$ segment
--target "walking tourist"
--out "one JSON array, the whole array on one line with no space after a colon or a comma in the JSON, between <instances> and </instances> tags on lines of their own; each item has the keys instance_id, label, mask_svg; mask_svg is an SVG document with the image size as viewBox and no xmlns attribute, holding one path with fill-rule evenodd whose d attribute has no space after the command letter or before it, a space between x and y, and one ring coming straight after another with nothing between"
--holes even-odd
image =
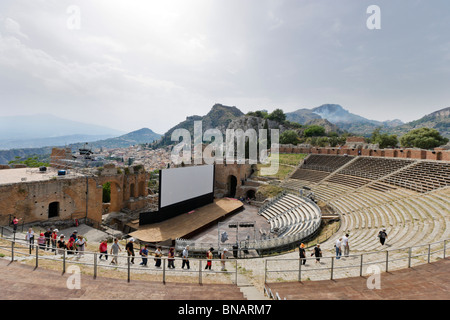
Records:
<instances>
[{"instance_id":1,"label":"walking tourist","mask_svg":"<svg viewBox=\"0 0 450 320\"><path fill-rule=\"evenodd\" d=\"M347 233L342 239L342 245L344 253L344 256L348 257L349 255L349 234Z\"/></svg>"},{"instance_id":2,"label":"walking tourist","mask_svg":"<svg viewBox=\"0 0 450 320\"><path fill-rule=\"evenodd\" d=\"M174 249L172 246L169 250L168 257L168 268L175 268L174 263L174 258L175 256Z\"/></svg>"},{"instance_id":3,"label":"walking tourist","mask_svg":"<svg viewBox=\"0 0 450 320\"><path fill-rule=\"evenodd\" d=\"M304 265L306 264L306 252L304 243L301 243L299 247L299 257L301 260L301 264Z\"/></svg>"},{"instance_id":4,"label":"walking tourist","mask_svg":"<svg viewBox=\"0 0 450 320\"><path fill-rule=\"evenodd\" d=\"M126 245L126 249L128 257L132 256L131 260L131 264L134 264L134 256L135 258L134 248L133 243L134 245L134 238L130 238L129 242Z\"/></svg>"},{"instance_id":5,"label":"walking tourist","mask_svg":"<svg viewBox=\"0 0 450 320\"><path fill-rule=\"evenodd\" d=\"M17 218L15 215L12 221L14 234L17 230L17 227L20 220L22 220L22 218Z\"/></svg>"},{"instance_id":6,"label":"walking tourist","mask_svg":"<svg viewBox=\"0 0 450 320\"><path fill-rule=\"evenodd\" d=\"M46 245L46 250L50 250L50 245L52 232L50 228L49 227L45 233L44 233Z\"/></svg>"},{"instance_id":7,"label":"walking tourist","mask_svg":"<svg viewBox=\"0 0 450 320\"><path fill-rule=\"evenodd\" d=\"M75 248L75 238L71 237L70 238L67 243L66 246L67 250L67 254L74 254Z\"/></svg>"},{"instance_id":8,"label":"walking tourist","mask_svg":"<svg viewBox=\"0 0 450 320\"><path fill-rule=\"evenodd\" d=\"M62 233L60 236L60 241L59 239L57 244L58 250L58 254L63 254L63 253L66 248L65 237Z\"/></svg>"},{"instance_id":9,"label":"walking tourist","mask_svg":"<svg viewBox=\"0 0 450 320\"><path fill-rule=\"evenodd\" d=\"M382 246L383 245L385 244L385 241L388 236L387 237L386 229L384 228L379 232L378 237Z\"/></svg>"},{"instance_id":10,"label":"walking tourist","mask_svg":"<svg viewBox=\"0 0 450 320\"><path fill-rule=\"evenodd\" d=\"M44 250L45 250L45 241L46 241L44 233L41 232L40 235L37 240L39 248L39 249Z\"/></svg>"},{"instance_id":11,"label":"walking tourist","mask_svg":"<svg viewBox=\"0 0 450 320\"><path fill-rule=\"evenodd\" d=\"M101 260L103 255L105 255L105 259L107 262L108 258L108 253L107 240L103 240L100 244L99 247L100 257L99 255L99 260Z\"/></svg>"},{"instance_id":12,"label":"walking tourist","mask_svg":"<svg viewBox=\"0 0 450 320\"><path fill-rule=\"evenodd\" d=\"M154 259L156 263L155 262L155 267L160 268L161 266L161 259L162 255L161 246L158 246L155 252L155 257Z\"/></svg>"},{"instance_id":13,"label":"walking tourist","mask_svg":"<svg viewBox=\"0 0 450 320\"><path fill-rule=\"evenodd\" d=\"M316 259L316 264L319 263L320 263L320 259L322 256L322 252L320 248L320 244L318 244L314 247L313 252L311 255L312 256L314 255Z\"/></svg>"},{"instance_id":14,"label":"walking tourist","mask_svg":"<svg viewBox=\"0 0 450 320\"><path fill-rule=\"evenodd\" d=\"M84 237L80 235L77 240L76 243L76 245L78 253L78 258L82 257L84 255L85 247L87 246L86 241Z\"/></svg>"},{"instance_id":15,"label":"walking tourist","mask_svg":"<svg viewBox=\"0 0 450 320\"><path fill-rule=\"evenodd\" d=\"M189 251L189 246L188 244L182 252L182 268L183 270L186 265L187 267L188 271L190 268L189 259L188 261Z\"/></svg>"},{"instance_id":16,"label":"walking tourist","mask_svg":"<svg viewBox=\"0 0 450 320\"><path fill-rule=\"evenodd\" d=\"M110 264L114 264L117 265L118 263L118 257L119 251L122 251L119 245L117 237L116 239L115 237L114 242L111 247L111 252L109 252L113 255L112 260Z\"/></svg>"},{"instance_id":17,"label":"walking tourist","mask_svg":"<svg viewBox=\"0 0 450 320\"><path fill-rule=\"evenodd\" d=\"M211 247L207 252L207 264L205 268L205 270L207 269L211 270L212 264L213 254L214 248Z\"/></svg>"},{"instance_id":18,"label":"walking tourist","mask_svg":"<svg viewBox=\"0 0 450 320\"><path fill-rule=\"evenodd\" d=\"M221 271L226 271L225 264L226 254L228 251L228 249L226 248L224 248L220 258L221 258L221 264L222 266Z\"/></svg>"},{"instance_id":19,"label":"walking tourist","mask_svg":"<svg viewBox=\"0 0 450 320\"><path fill-rule=\"evenodd\" d=\"M58 234L56 234L60 231L58 229L54 229L52 232L51 236L51 240L52 250L54 253L56 250L57 244L57 240Z\"/></svg>"},{"instance_id":20,"label":"walking tourist","mask_svg":"<svg viewBox=\"0 0 450 320\"><path fill-rule=\"evenodd\" d=\"M342 254L342 237L341 237L336 241L335 245L336 253L336 259L340 259L340 258Z\"/></svg>"},{"instance_id":21,"label":"walking tourist","mask_svg":"<svg viewBox=\"0 0 450 320\"><path fill-rule=\"evenodd\" d=\"M33 243L34 245L34 232L32 228L29 228L29 229L26 234L26 240L29 244L32 250L34 248Z\"/></svg>"},{"instance_id":22,"label":"walking tourist","mask_svg":"<svg viewBox=\"0 0 450 320\"><path fill-rule=\"evenodd\" d=\"M147 266L148 254L148 244L145 244L144 249L143 247L140 251L140 254L142 258L142 263L141 261L140 265Z\"/></svg>"}]
</instances>

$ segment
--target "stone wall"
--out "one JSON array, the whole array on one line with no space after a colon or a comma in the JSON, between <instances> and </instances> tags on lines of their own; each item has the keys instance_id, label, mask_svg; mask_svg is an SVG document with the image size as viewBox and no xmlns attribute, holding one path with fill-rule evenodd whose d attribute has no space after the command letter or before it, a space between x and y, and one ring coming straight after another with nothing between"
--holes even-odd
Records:
<instances>
[{"instance_id":1,"label":"stone wall","mask_svg":"<svg viewBox=\"0 0 450 320\"><path fill-rule=\"evenodd\" d=\"M406 148L404 149L365 149L341 147L332 148L330 147L323 148L317 147L299 147L291 145L280 145L279 152L282 153L295 153L318 154L343 155L345 154L350 155L358 155L360 150L362 156L384 157L427 160L450 161L450 151L442 148L436 148L433 150L411 149Z\"/></svg>"},{"instance_id":2,"label":"stone wall","mask_svg":"<svg viewBox=\"0 0 450 320\"><path fill-rule=\"evenodd\" d=\"M215 164L215 182L214 186L215 190L215 197L219 198L233 196L229 193L232 186L234 178L236 183L236 190L234 198L245 197L250 186L246 186L246 180L253 174L252 165L248 164ZM257 186L253 188L250 188L251 189L257 190Z\"/></svg>"},{"instance_id":3,"label":"stone wall","mask_svg":"<svg viewBox=\"0 0 450 320\"><path fill-rule=\"evenodd\" d=\"M124 208L135 210L142 208L148 205L146 198L148 194L147 183L150 175L143 170L137 170L132 173L119 173L115 167L108 171L102 171L99 175L86 177L67 177L61 178L55 177L45 181L34 181L0 185L0 225L8 225L10 215L22 218L26 223L39 221L76 219L85 218L87 208L87 217L100 223L104 212L117 212ZM108 182L111 184L111 200L108 206L103 204L103 185ZM56 217L50 217L51 211ZM53 210L57 206L57 213Z\"/></svg>"}]
</instances>

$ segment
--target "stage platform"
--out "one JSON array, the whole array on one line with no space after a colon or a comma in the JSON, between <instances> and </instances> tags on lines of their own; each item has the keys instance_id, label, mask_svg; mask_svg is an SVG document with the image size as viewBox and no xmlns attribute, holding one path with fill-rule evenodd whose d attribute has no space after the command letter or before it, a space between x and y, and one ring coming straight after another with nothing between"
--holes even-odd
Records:
<instances>
[{"instance_id":1,"label":"stage platform","mask_svg":"<svg viewBox=\"0 0 450 320\"><path fill-rule=\"evenodd\" d=\"M234 213L243 209L243 203L239 200L228 198L223 198L221 199L217 199L212 203L194 210L189 213L182 214L176 217L158 223L139 226L139 221L127 224L131 228L137 230L129 234L132 237L144 242L157 243L180 238L186 237L219 220L226 216Z\"/></svg>"}]
</instances>

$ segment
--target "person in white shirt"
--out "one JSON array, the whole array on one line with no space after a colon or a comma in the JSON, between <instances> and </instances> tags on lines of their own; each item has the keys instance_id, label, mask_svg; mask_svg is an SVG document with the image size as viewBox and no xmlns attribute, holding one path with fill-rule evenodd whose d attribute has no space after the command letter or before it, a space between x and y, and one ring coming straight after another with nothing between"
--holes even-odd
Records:
<instances>
[{"instance_id":1,"label":"person in white shirt","mask_svg":"<svg viewBox=\"0 0 450 320\"><path fill-rule=\"evenodd\" d=\"M29 244L31 248L32 249L33 249L34 237L34 232L32 228L29 228L29 229L26 234L26 240Z\"/></svg>"},{"instance_id":2,"label":"person in white shirt","mask_svg":"<svg viewBox=\"0 0 450 320\"><path fill-rule=\"evenodd\" d=\"M336 252L336 259L340 259L340 258L342 254L341 245L342 247L342 237L340 237L336 242L335 246Z\"/></svg>"},{"instance_id":3,"label":"person in white shirt","mask_svg":"<svg viewBox=\"0 0 450 320\"><path fill-rule=\"evenodd\" d=\"M188 270L190 269L190 267L188 257L189 246L186 246L184 250L182 252L182 268L183 270L186 265Z\"/></svg>"},{"instance_id":4,"label":"person in white shirt","mask_svg":"<svg viewBox=\"0 0 450 320\"><path fill-rule=\"evenodd\" d=\"M86 241L84 237L80 235L79 237L78 235L78 240L76 242L77 247L78 251L79 258L84 255L85 248L86 244Z\"/></svg>"},{"instance_id":5,"label":"person in white shirt","mask_svg":"<svg viewBox=\"0 0 450 320\"><path fill-rule=\"evenodd\" d=\"M344 256L348 257L349 255L349 237L348 239L349 235L347 234L346 233L344 237L343 238L342 243L344 254L343 252Z\"/></svg>"}]
</instances>

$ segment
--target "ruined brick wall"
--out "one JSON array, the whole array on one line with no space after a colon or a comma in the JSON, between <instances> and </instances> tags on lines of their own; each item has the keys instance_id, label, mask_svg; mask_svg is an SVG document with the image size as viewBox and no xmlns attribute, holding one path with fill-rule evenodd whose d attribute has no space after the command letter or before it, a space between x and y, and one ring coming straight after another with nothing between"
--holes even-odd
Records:
<instances>
[{"instance_id":1,"label":"ruined brick wall","mask_svg":"<svg viewBox=\"0 0 450 320\"><path fill-rule=\"evenodd\" d=\"M101 223L104 208L109 212L117 212L124 208L137 209L145 207L150 200L146 199L148 192L147 186L149 175L144 170L126 174L124 172L118 173L117 169L106 172L102 172L99 176L54 178L46 181L34 181L0 185L0 225L8 225L10 215L19 217L24 219L25 223L41 221L78 219L86 217L87 208L87 217ZM103 185L109 181L111 185L111 202L108 206L103 206ZM58 211L55 217L49 218L50 204L58 202Z\"/></svg>"},{"instance_id":2,"label":"ruined brick wall","mask_svg":"<svg viewBox=\"0 0 450 320\"><path fill-rule=\"evenodd\" d=\"M226 196L229 196L231 177L236 177L236 192L235 197L238 198L246 195L245 184L245 180L251 176L252 172L252 165L248 164L215 164L215 179L214 184L215 192L215 196L219 198Z\"/></svg>"}]
</instances>

